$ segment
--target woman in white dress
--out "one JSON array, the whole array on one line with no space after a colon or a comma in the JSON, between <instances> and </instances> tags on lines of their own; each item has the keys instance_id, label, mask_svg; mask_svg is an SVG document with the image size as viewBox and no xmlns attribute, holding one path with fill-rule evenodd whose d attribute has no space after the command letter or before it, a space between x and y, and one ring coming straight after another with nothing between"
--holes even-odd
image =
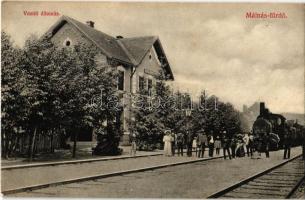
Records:
<instances>
[{"instance_id":1,"label":"woman in white dress","mask_svg":"<svg viewBox=\"0 0 305 200\"><path fill-rule=\"evenodd\" d=\"M197 137L194 137L192 144L192 147L193 151L192 149L193 153L195 150L196 158L197 156Z\"/></svg>"},{"instance_id":2,"label":"woman in white dress","mask_svg":"<svg viewBox=\"0 0 305 200\"><path fill-rule=\"evenodd\" d=\"M172 154L172 148L171 146L172 138L169 131L166 131L164 137L163 136L164 148L164 155L167 156L171 156Z\"/></svg>"}]
</instances>

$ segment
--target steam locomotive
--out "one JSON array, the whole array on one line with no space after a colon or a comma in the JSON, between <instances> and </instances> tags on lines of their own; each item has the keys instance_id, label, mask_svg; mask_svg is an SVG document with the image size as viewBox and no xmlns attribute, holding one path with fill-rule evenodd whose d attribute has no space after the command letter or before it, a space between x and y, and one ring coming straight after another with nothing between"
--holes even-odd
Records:
<instances>
[{"instance_id":1,"label":"steam locomotive","mask_svg":"<svg viewBox=\"0 0 305 200\"><path fill-rule=\"evenodd\" d=\"M273 142L270 143L270 150L276 150L283 147L283 141L284 135L285 133L290 134L290 135L292 146L296 146L301 144L300 143L302 136L303 126L297 123L297 121L293 123L292 124L289 120L290 124L283 115L271 113L265 106L265 102L261 102L260 105L260 113L259 115L253 124L252 130L254 137L260 139L264 138L264 134L271 134L272 139Z\"/></svg>"}]
</instances>

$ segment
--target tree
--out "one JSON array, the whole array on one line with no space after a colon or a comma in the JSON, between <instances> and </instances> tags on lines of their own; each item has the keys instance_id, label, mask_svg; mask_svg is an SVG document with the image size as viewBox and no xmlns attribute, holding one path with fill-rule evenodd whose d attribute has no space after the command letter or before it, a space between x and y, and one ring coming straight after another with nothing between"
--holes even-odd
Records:
<instances>
[{"instance_id":1,"label":"tree","mask_svg":"<svg viewBox=\"0 0 305 200\"><path fill-rule=\"evenodd\" d=\"M5 142L2 147L3 151L7 152L17 134L22 132L29 136L28 154L31 161L35 152L37 137L43 135L51 138L51 152L53 149L52 144L53 136L71 130L74 137L74 141L73 157L75 157L76 143L78 135L82 127L87 127L92 130L102 129L106 130L107 134L117 138L118 132L112 124L117 114L119 105L116 91L116 72L108 63L98 64L97 60L99 52L94 46L82 44L77 45L71 48L59 48L53 45L49 38L38 39L32 36L27 40L24 49L15 49L6 34L2 32L2 74L5 78L2 78L2 119L6 119L2 127L2 138ZM107 126L102 125L104 121L108 121ZM102 99L103 104L96 104L98 103ZM102 90L104 95L100 96Z\"/></svg>"},{"instance_id":2,"label":"tree","mask_svg":"<svg viewBox=\"0 0 305 200\"><path fill-rule=\"evenodd\" d=\"M137 95L134 99L136 102L133 108L132 107L132 112L133 120L130 120L129 123L130 131L133 132L137 133L137 145L139 149L146 150L152 150L156 148L158 143L160 143L159 139L164 129L164 125L161 123L156 111L155 108L150 107L152 102L152 98L157 98L143 95Z\"/></svg>"},{"instance_id":3,"label":"tree","mask_svg":"<svg viewBox=\"0 0 305 200\"><path fill-rule=\"evenodd\" d=\"M72 130L77 131L73 134L74 138L73 158L75 155L76 143L79 130L83 127L88 127L93 130L98 130L97 133L106 133L107 138L115 139L119 137L119 130L116 130L116 127L112 125L120 108L116 87L116 79L117 73L109 64L97 65L96 59L98 55L98 51L94 46L80 45L75 46L73 51L63 50L61 51L68 51L68 60L72 62L66 68L62 68L59 74L59 81L56 82L61 84L57 86L59 89L58 94L61 98L59 103L64 111L63 123ZM104 121L107 125L102 125ZM117 145L112 148L117 148L118 144ZM107 140L110 144L112 141ZM95 97L95 101L91 102ZM103 91L102 95L101 97L101 91Z\"/></svg>"},{"instance_id":4,"label":"tree","mask_svg":"<svg viewBox=\"0 0 305 200\"><path fill-rule=\"evenodd\" d=\"M26 42L22 58L20 64L22 68L26 73L26 87L25 96L27 100L27 104L29 105L28 112L28 120L26 125L26 129L30 136L29 148L28 153L30 161L32 160L38 134L50 135L53 139L54 129L58 127L56 123L57 111L53 101L56 101L55 83L52 76L59 70L59 66L54 64L52 59L57 52L56 47L46 38L39 40L35 37L31 36Z\"/></svg>"},{"instance_id":5,"label":"tree","mask_svg":"<svg viewBox=\"0 0 305 200\"><path fill-rule=\"evenodd\" d=\"M104 104L100 105L94 105L89 101L93 98L103 98L99 96L102 89L105 97L112 97L116 96L116 92L115 71L107 64L101 65L97 65L96 58L98 55L98 50L94 46L82 44L77 45L70 49L64 48L58 49L48 40L33 43L26 53L28 58L24 62L25 64L31 66L28 70L28 74L32 77L32 90L37 92L32 93L32 97L35 102L31 103L36 107L32 107L33 115L32 119L38 121L48 130L58 129L59 127L63 127L70 133L74 140L73 151L73 157L76 157L76 145L81 129L85 127L91 130L103 127L101 122L105 121L112 122L116 115L116 110L109 107L109 98L103 99ZM109 122L106 127L109 133Z\"/></svg>"},{"instance_id":6,"label":"tree","mask_svg":"<svg viewBox=\"0 0 305 200\"><path fill-rule=\"evenodd\" d=\"M19 135L23 133L23 125L26 120L27 116L27 105L23 93L25 89L25 79L24 72L19 66L20 61L21 57L21 50L14 47L9 37L6 33L2 31L1 42L1 64L2 68L1 72L2 76L1 82L2 86L1 91L1 115L2 121L1 125L2 147L2 157L8 158L15 150L18 146Z\"/></svg>"},{"instance_id":7,"label":"tree","mask_svg":"<svg viewBox=\"0 0 305 200\"><path fill-rule=\"evenodd\" d=\"M242 132L241 128L240 115L238 111L234 108L232 104L223 102L219 100L219 98L213 95L209 97L202 92L202 96L203 101L199 102L201 103L200 109L196 109L194 113L194 127L196 127L196 130L204 129L208 132L214 131L213 132L214 135L218 135L222 133L222 131L226 130L230 136L231 135L236 134Z\"/></svg>"},{"instance_id":8,"label":"tree","mask_svg":"<svg viewBox=\"0 0 305 200\"><path fill-rule=\"evenodd\" d=\"M132 108L132 112L133 120L129 120L130 131L138 134L137 139L138 144L138 148L144 150L153 150L156 148L161 148L163 145L162 139L164 134L164 131L168 129L174 129L176 126L176 117L180 117L175 110L175 106L176 100L172 94L172 90L165 82L166 78L164 72L161 70L156 78L158 80L156 86L149 91L147 89L142 91L141 91L133 97L134 102L134 106Z\"/></svg>"}]
</instances>

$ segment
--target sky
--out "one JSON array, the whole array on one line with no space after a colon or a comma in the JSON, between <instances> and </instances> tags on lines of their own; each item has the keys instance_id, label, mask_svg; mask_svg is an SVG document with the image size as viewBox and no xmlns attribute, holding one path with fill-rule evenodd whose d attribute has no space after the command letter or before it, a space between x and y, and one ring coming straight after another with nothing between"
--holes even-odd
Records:
<instances>
[{"instance_id":1,"label":"sky","mask_svg":"<svg viewBox=\"0 0 305 200\"><path fill-rule=\"evenodd\" d=\"M232 103L237 109L241 110L243 105L251 105L256 101L264 101L271 111L277 113L287 112L304 113L304 6L300 4L241 4L233 3L229 4L217 3L117 3L88 2L84 3L68 2L3 2L2 7L2 30L6 31L18 46L22 46L27 37L32 34L43 35L60 17L32 16L25 16L23 11L57 11L62 15L66 15L82 22L90 20L95 22L95 28L112 36L120 35L127 37L155 35L159 37L172 69L175 79L171 84L175 89L192 93L194 98L204 89L211 95L217 95L221 101ZM246 19L246 12L285 13L288 18L282 19Z\"/></svg>"}]
</instances>

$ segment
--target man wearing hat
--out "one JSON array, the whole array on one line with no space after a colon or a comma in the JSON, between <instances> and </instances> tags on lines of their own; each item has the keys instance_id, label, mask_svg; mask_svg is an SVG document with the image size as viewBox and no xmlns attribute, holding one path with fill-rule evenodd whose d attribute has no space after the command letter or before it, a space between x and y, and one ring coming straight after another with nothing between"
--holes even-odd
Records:
<instances>
[{"instance_id":1,"label":"man wearing hat","mask_svg":"<svg viewBox=\"0 0 305 200\"><path fill-rule=\"evenodd\" d=\"M226 153L227 151L230 160L231 160L231 156L229 148L230 146L230 140L227 136L227 135L226 131L223 131L223 137L222 141L223 151L224 159L226 159Z\"/></svg>"},{"instance_id":2,"label":"man wearing hat","mask_svg":"<svg viewBox=\"0 0 305 200\"><path fill-rule=\"evenodd\" d=\"M204 156L205 147L207 146L207 137L204 130L201 130L198 135L197 140L197 145L199 146L199 150L198 157L203 158Z\"/></svg>"},{"instance_id":3,"label":"man wearing hat","mask_svg":"<svg viewBox=\"0 0 305 200\"><path fill-rule=\"evenodd\" d=\"M171 132L171 139L172 139L171 143L172 155L175 156L176 142L176 134L173 132Z\"/></svg>"},{"instance_id":4,"label":"man wearing hat","mask_svg":"<svg viewBox=\"0 0 305 200\"><path fill-rule=\"evenodd\" d=\"M186 143L187 147L187 156L191 157L192 155L192 148L193 136L191 132L189 131L188 130L186 135L187 135Z\"/></svg>"},{"instance_id":5,"label":"man wearing hat","mask_svg":"<svg viewBox=\"0 0 305 200\"><path fill-rule=\"evenodd\" d=\"M185 142L183 133L179 132L177 135L176 141L178 150L178 156L181 156L179 155L183 156L183 147Z\"/></svg>"}]
</instances>

